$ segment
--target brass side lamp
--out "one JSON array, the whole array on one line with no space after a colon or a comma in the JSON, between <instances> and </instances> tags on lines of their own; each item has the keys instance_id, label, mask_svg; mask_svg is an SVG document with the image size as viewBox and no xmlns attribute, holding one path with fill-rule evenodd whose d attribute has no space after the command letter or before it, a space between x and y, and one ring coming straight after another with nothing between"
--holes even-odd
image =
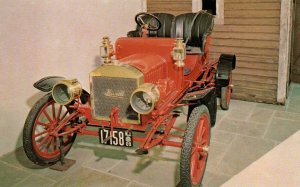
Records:
<instances>
[{"instance_id":1,"label":"brass side lamp","mask_svg":"<svg viewBox=\"0 0 300 187\"><path fill-rule=\"evenodd\" d=\"M175 44L175 45L172 52L172 56L176 66L179 67L184 67L185 64L184 61L186 58L186 48L185 43L184 43L182 38L177 38Z\"/></svg>"},{"instance_id":2,"label":"brass side lamp","mask_svg":"<svg viewBox=\"0 0 300 187\"><path fill-rule=\"evenodd\" d=\"M113 55L114 54L113 45L112 45L110 40L109 37L106 36L102 38L102 42L100 48L100 53L101 59L102 57L105 64L111 63L111 58Z\"/></svg>"}]
</instances>

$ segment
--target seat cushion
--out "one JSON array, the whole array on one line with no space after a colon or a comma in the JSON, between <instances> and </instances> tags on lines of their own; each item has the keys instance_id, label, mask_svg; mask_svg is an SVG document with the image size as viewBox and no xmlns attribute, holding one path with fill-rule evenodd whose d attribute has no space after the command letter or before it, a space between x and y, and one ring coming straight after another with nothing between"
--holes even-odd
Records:
<instances>
[{"instance_id":1,"label":"seat cushion","mask_svg":"<svg viewBox=\"0 0 300 187\"><path fill-rule=\"evenodd\" d=\"M172 37L179 38L183 38L187 45L195 47L200 47L203 52L206 38L212 31L214 23L213 16L205 11L201 11L197 13L187 13L179 15L175 17L174 24L172 32Z\"/></svg>"}]
</instances>

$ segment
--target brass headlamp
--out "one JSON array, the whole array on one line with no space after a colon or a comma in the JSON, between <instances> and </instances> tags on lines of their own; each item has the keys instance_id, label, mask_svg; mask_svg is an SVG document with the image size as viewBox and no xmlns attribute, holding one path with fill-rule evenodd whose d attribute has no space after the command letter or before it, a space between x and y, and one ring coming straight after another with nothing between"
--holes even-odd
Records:
<instances>
[{"instance_id":1,"label":"brass headlamp","mask_svg":"<svg viewBox=\"0 0 300 187\"><path fill-rule=\"evenodd\" d=\"M80 84L77 79L73 79L71 80L62 80L53 86L52 93L53 99L58 103L62 105L66 105L70 103L75 99L79 97L82 93L82 88Z\"/></svg>"},{"instance_id":2,"label":"brass headlamp","mask_svg":"<svg viewBox=\"0 0 300 187\"><path fill-rule=\"evenodd\" d=\"M172 53L173 60L175 61L175 65L177 65L179 67L184 67L185 64L184 61L186 58L186 47L184 42L182 38L177 38Z\"/></svg>"},{"instance_id":3,"label":"brass headlamp","mask_svg":"<svg viewBox=\"0 0 300 187\"><path fill-rule=\"evenodd\" d=\"M113 47L109 38L109 37L106 36L102 38L102 42L100 48L100 53L101 59L102 57L105 64L111 63L111 57L112 57L114 52Z\"/></svg>"},{"instance_id":4,"label":"brass headlamp","mask_svg":"<svg viewBox=\"0 0 300 187\"><path fill-rule=\"evenodd\" d=\"M155 106L157 101L159 100L160 94L158 89L157 86L151 83L144 83L132 93L130 100L130 103L133 110L140 114L148 114L153 110Z\"/></svg>"}]
</instances>

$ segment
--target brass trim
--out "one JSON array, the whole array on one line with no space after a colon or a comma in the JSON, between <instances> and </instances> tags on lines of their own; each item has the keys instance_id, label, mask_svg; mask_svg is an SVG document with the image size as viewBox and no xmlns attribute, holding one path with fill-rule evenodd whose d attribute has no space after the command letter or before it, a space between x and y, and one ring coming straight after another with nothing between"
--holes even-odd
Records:
<instances>
[{"instance_id":1,"label":"brass trim","mask_svg":"<svg viewBox=\"0 0 300 187\"><path fill-rule=\"evenodd\" d=\"M144 76L142 72L135 68L129 65L123 64L103 64L103 65L97 68L91 72L90 73L91 102L92 115L93 119L100 120L110 121L110 117L98 117L94 115L94 105L93 98L94 100L93 91L92 77L108 77L125 78L129 78L136 79L137 81L137 88L142 84L144 83ZM140 114L138 114L138 120L119 119L124 123L137 124L140 124Z\"/></svg>"},{"instance_id":2,"label":"brass trim","mask_svg":"<svg viewBox=\"0 0 300 187\"><path fill-rule=\"evenodd\" d=\"M133 109L135 111L140 114L148 114L153 111L154 107L155 107L156 103L159 99L160 98L160 94L159 90L155 84L150 83L147 83L143 84L139 87L131 94L130 101L131 106ZM133 102L133 96L139 92L143 92L147 94L151 99L152 104L151 108L147 111L145 112L141 111L135 107L134 103ZM149 101L148 103L150 103Z\"/></svg>"},{"instance_id":3,"label":"brass trim","mask_svg":"<svg viewBox=\"0 0 300 187\"><path fill-rule=\"evenodd\" d=\"M80 97L82 93L82 87L76 78L71 80L62 80L58 82L53 86L52 91L52 96L56 103L58 103L62 105L66 105L72 102L76 97ZM66 90L69 97L69 99L68 100L64 102L56 97L59 96L56 94L61 94L62 89L58 90L59 93L57 93L57 89L61 88L64 87L68 90Z\"/></svg>"},{"instance_id":4,"label":"brass trim","mask_svg":"<svg viewBox=\"0 0 300 187\"><path fill-rule=\"evenodd\" d=\"M183 40L182 38L177 38L175 42L175 45L172 52L172 56L176 66L179 67L184 67L185 64L184 61L186 58L186 45Z\"/></svg>"},{"instance_id":5,"label":"brass trim","mask_svg":"<svg viewBox=\"0 0 300 187\"><path fill-rule=\"evenodd\" d=\"M107 64L111 63L111 58L114 54L114 52L113 45L112 45L110 40L108 36L106 36L102 38L102 42L101 43L102 45L100 47L100 55L103 59L104 63Z\"/></svg>"}]
</instances>

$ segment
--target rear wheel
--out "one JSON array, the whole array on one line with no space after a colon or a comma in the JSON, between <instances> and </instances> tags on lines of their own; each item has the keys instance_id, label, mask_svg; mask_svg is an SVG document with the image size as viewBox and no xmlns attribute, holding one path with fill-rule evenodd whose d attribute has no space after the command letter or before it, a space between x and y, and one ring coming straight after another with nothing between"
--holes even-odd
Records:
<instances>
[{"instance_id":1,"label":"rear wheel","mask_svg":"<svg viewBox=\"0 0 300 187\"><path fill-rule=\"evenodd\" d=\"M180 173L181 185L186 187L195 186L200 186L205 171L208 153L208 149L210 141L210 127L211 129L210 120L210 116L208 108L204 105L199 105L201 106L196 107L192 110L191 114L188 120L187 128L185 132L182 145L180 165Z\"/></svg>"},{"instance_id":2,"label":"rear wheel","mask_svg":"<svg viewBox=\"0 0 300 187\"><path fill-rule=\"evenodd\" d=\"M223 110L228 110L229 108L231 98L232 88L232 74L230 73L229 77L229 81L228 86L224 87L221 87L221 91L220 106Z\"/></svg>"},{"instance_id":3,"label":"rear wheel","mask_svg":"<svg viewBox=\"0 0 300 187\"><path fill-rule=\"evenodd\" d=\"M60 141L62 140L63 147L63 153L66 155L70 149L76 137L76 133L69 134L62 136L61 135L62 139L56 136L54 132L60 121L66 120L72 111L65 106L57 104L52 98L51 94L47 94L40 99L33 107L27 117L23 131L23 146L26 154L28 158L36 164L43 166L46 165L50 165L56 163L60 158ZM69 120L65 128L72 125L74 121ZM63 129L58 133L62 133L64 131L64 127Z\"/></svg>"}]
</instances>

